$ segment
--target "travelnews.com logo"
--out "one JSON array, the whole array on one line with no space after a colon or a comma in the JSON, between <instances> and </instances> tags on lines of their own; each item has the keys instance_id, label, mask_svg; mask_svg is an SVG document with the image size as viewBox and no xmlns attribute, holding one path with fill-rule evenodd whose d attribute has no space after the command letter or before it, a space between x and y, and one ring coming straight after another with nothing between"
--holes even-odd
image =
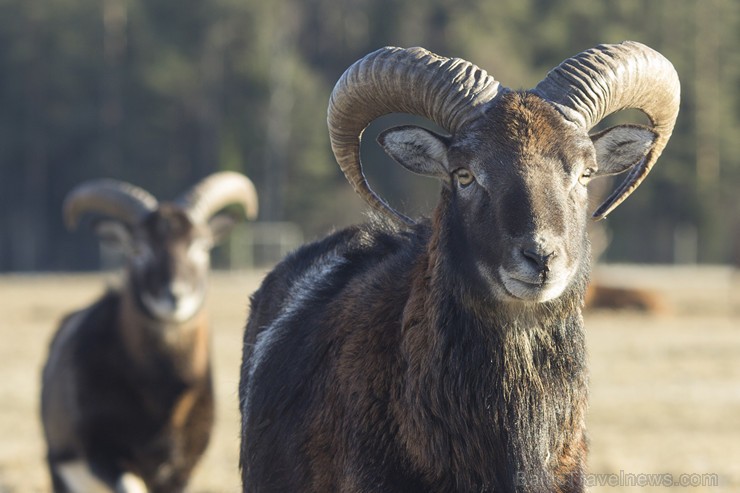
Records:
<instances>
[{"instance_id":1,"label":"travelnews.com logo","mask_svg":"<svg viewBox=\"0 0 740 493\"><path fill-rule=\"evenodd\" d=\"M688 473L677 475L670 473L629 473L622 470L617 473L595 473L585 474L582 479L586 487L664 487L668 488L679 487L719 487L719 475L714 473ZM519 486L536 489L537 486L544 487L551 484L551 480L521 472L517 474Z\"/></svg>"}]
</instances>

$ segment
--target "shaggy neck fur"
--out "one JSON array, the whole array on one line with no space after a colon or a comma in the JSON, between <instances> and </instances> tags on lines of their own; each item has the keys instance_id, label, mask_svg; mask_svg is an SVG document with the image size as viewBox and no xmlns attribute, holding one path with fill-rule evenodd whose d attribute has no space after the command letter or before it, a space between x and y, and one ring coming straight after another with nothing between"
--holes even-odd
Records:
<instances>
[{"instance_id":1,"label":"shaggy neck fur","mask_svg":"<svg viewBox=\"0 0 740 493\"><path fill-rule=\"evenodd\" d=\"M444 213L448 208L440 207L435 218L436 225L426 253L417 265L410 297L404 313L402 349L406 367L398 412L407 415L411 409L419 413L401 420L400 435L413 461L424 471L427 481L440 486L439 491L561 491L581 483L585 457L584 416L586 404L586 370L583 326L581 308L587 275L587 266L564 294L551 302L539 304L512 304L491 299L490 290L471 280L464 258L455 252L458 240L444 235L455 230Z\"/></svg>"},{"instance_id":2,"label":"shaggy neck fur","mask_svg":"<svg viewBox=\"0 0 740 493\"><path fill-rule=\"evenodd\" d=\"M163 370L174 378L186 384L199 380L209 373L209 339L206 313L204 309L199 310L192 318L187 321L180 323L157 320L141 310L133 285L129 282L123 289L121 295L121 308L118 315L120 322L116 325L122 330L120 336L130 357L145 374L162 374Z\"/></svg>"}]
</instances>

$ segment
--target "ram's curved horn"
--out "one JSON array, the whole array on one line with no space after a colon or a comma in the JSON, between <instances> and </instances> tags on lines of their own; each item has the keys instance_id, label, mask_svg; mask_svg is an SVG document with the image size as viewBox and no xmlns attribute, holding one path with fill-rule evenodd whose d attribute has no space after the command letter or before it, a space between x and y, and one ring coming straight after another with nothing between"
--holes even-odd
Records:
<instances>
[{"instance_id":1,"label":"ram's curved horn","mask_svg":"<svg viewBox=\"0 0 740 493\"><path fill-rule=\"evenodd\" d=\"M332 92L328 110L328 123L331 145L338 164L357 193L376 210L407 223L414 222L391 207L370 188L363 173L360 157L360 139L365 128L378 117L392 113L406 113L427 118L454 135L459 129L479 115L481 106L495 97L499 90L499 83L480 68L462 59L440 57L422 48L404 48L387 47L376 51L357 61L345 71Z\"/></svg>"},{"instance_id":2,"label":"ram's curved horn","mask_svg":"<svg viewBox=\"0 0 740 493\"><path fill-rule=\"evenodd\" d=\"M175 202L185 209L193 221L197 223L207 222L212 216L225 207L232 204L237 204L242 206L248 219L256 218L258 211L258 199L254 185L247 177L237 172L226 171L212 174L199 182L179 197Z\"/></svg>"},{"instance_id":3,"label":"ram's curved horn","mask_svg":"<svg viewBox=\"0 0 740 493\"><path fill-rule=\"evenodd\" d=\"M534 92L553 102L571 110L581 126L589 130L609 114L627 108L639 109L647 115L657 136L655 143L644 160L632 169L624 181L593 214L594 219L602 219L621 203L640 185L652 168L670 138L678 113L680 98L680 83L673 65L659 53L638 42L627 41L620 44L596 46L564 61L554 69L535 87Z\"/></svg>"},{"instance_id":4,"label":"ram's curved horn","mask_svg":"<svg viewBox=\"0 0 740 493\"><path fill-rule=\"evenodd\" d=\"M125 182L111 179L99 179L85 182L74 188L65 198L63 209L65 223L70 230L77 227L79 219L85 213L92 212L105 215L122 221L131 226L138 224L143 217L157 208L158 202L156 198L144 189Z\"/></svg>"}]
</instances>

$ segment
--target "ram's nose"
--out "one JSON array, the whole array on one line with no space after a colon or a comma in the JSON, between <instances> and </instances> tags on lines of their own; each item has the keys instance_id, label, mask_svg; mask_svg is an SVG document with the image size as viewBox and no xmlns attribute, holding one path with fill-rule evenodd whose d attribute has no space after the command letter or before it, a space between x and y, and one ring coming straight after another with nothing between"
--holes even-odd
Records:
<instances>
[{"instance_id":1,"label":"ram's nose","mask_svg":"<svg viewBox=\"0 0 740 493\"><path fill-rule=\"evenodd\" d=\"M523 257L532 267L541 272L549 272L551 262L555 257L557 253L553 250L546 250L530 247L528 248L522 248L521 253Z\"/></svg>"}]
</instances>

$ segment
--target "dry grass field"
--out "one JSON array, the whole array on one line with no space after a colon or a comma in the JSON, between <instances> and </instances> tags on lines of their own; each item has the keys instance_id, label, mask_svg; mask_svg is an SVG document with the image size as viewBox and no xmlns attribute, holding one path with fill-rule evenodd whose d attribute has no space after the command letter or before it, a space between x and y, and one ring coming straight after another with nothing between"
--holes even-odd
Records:
<instances>
[{"instance_id":1,"label":"dry grass field","mask_svg":"<svg viewBox=\"0 0 740 493\"><path fill-rule=\"evenodd\" d=\"M591 404L588 422L591 447L589 480L595 492L640 491L740 491L740 275L726 268L657 268L617 266L599 268L594 276L605 284L635 286L655 291L664 301L660 313L596 311L586 315L591 373ZM112 275L58 276L0 276L0 443L0 493L49 492L38 413L40 373L51 333L64 312L83 306L99 294ZM242 331L248 308L248 296L260 282L260 272L214 273L209 303L213 328L213 351L219 411L213 441L190 486L193 493L239 492L237 461L239 437L237 391ZM706 483L688 488L669 484L684 481ZM718 480L717 487L705 482ZM657 481L659 486L645 486Z\"/></svg>"}]
</instances>

